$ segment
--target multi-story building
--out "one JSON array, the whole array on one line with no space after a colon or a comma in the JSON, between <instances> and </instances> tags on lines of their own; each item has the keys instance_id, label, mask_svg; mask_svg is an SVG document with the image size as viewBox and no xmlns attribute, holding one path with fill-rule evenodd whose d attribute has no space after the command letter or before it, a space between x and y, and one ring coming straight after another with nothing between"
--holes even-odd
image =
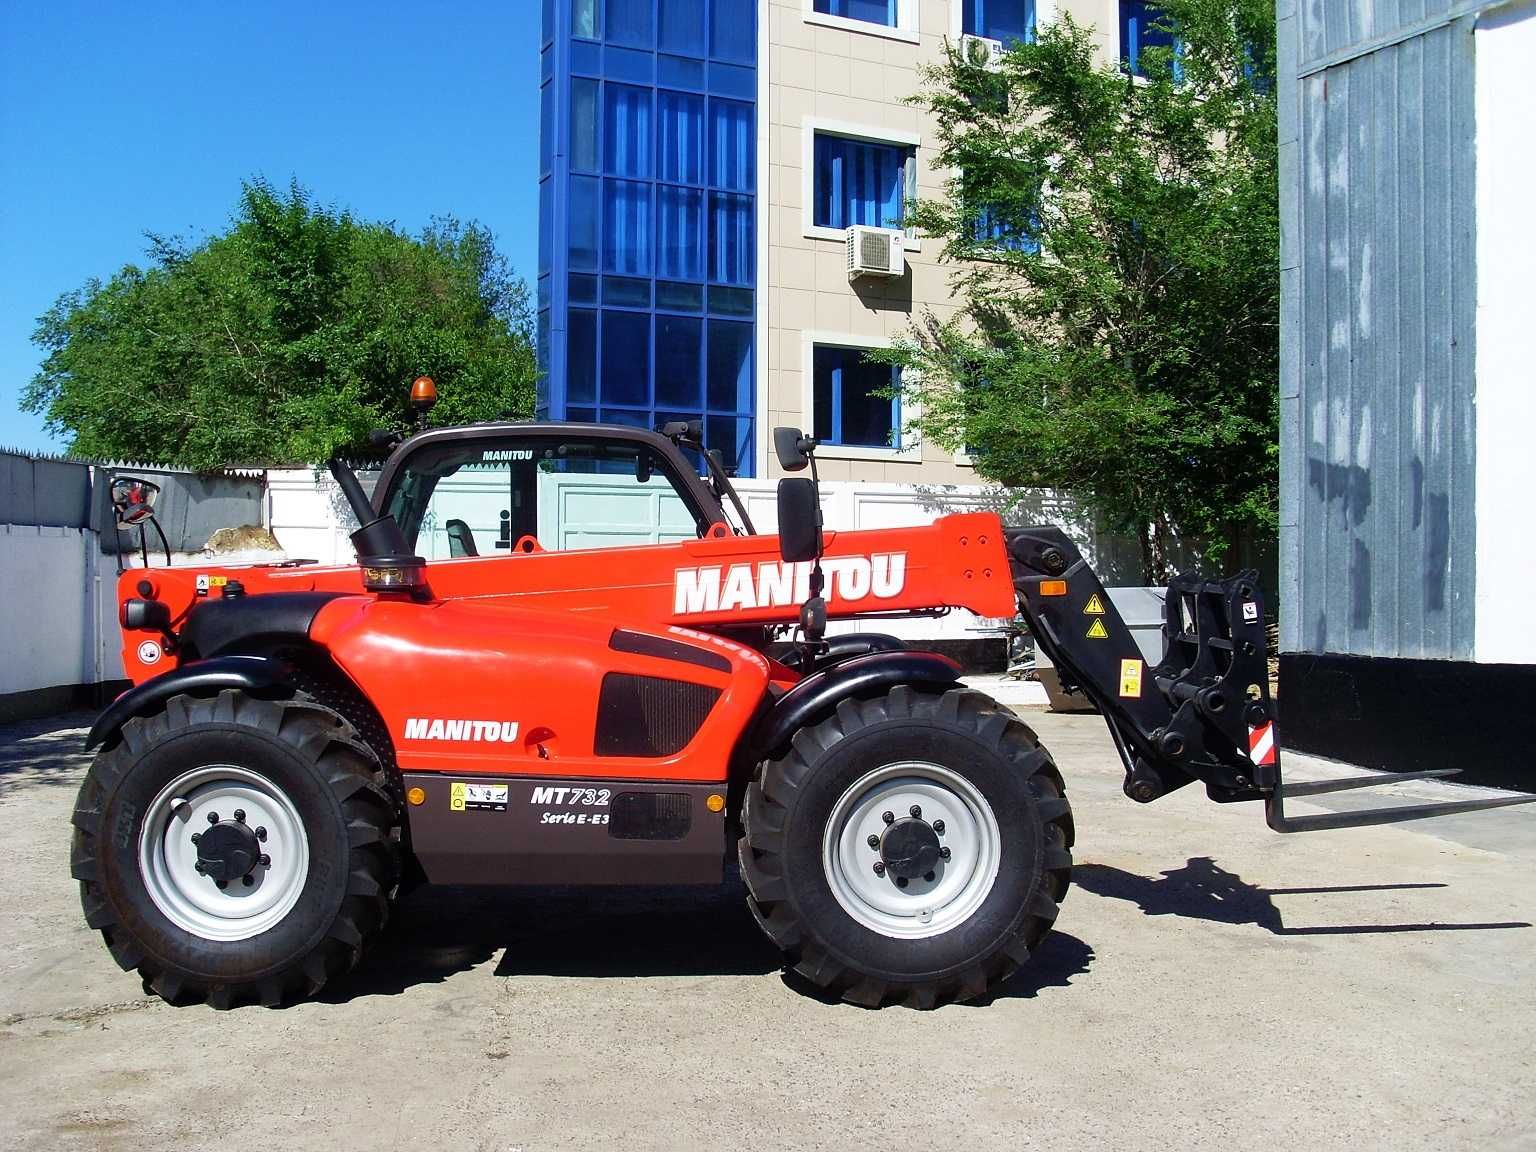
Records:
<instances>
[{"instance_id":1,"label":"multi-story building","mask_svg":"<svg viewBox=\"0 0 1536 1152\"><path fill-rule=\"evenodd\" d=\"M773 425L798 424L820 438L821 474L828 480L962 486L977 483L968 459L914 438L902 398L890 399L893 369L867 363L866 350L891 343L926 311L944 318L954 307L936 241L913 235L900 224L905 199L941 195L944 175L932 162L933 125L924 111L904 101L921 87L920 67L941 60L945 43L971 34L1000 42L1027 37L1055 12L1030 0L543 0L539 335L544 367L541 416L653 426L670 419L702 417L707 443L744 476L768 477L777 470L768 447ZM1141 0L1056 0L1081 24L1093 26L1106 56L1134 60L1155 11ZM850 275L849 226L891 230L900 276ZM877 232L870 252L883 254Z\"/></svg>"}]
</instances>

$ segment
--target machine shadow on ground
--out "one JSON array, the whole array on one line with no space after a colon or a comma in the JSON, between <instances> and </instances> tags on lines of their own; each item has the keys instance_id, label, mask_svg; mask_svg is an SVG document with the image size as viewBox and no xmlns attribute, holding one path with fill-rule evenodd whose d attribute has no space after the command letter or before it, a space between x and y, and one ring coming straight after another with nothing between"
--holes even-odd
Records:
<instances>
[{"instance_id":1,"label":"machine shadow on ground","mask_svg":"<svg viewBox=\"0 0 1536 1152\"><path fill-rule=\"evenodd\" d=\"M502 955L494 974L509 978L529 975L591 977L722 975L766 975L779 969L779 955L750 917L741 884L734 881L717 887L494 888L422 887L403 897L382 940L355 973L327 988L321 998L335 1003L372 995L396 995L418 984L436 983Z\"/></svg>"},{"instance_id":2,"label":"machine shadow on ground","mask_svg":"<svg viewBox=\"0 0 1536 1152\"><path fill-rule=\"evenodd\" d=\"M510 979L522 976L598 977L763 976L781 971L781 956L752 919L741 882L735 876L719 887L549 888L506 889L426 886L403 897L385 934L356 971L326 987L319 1000L341 1004L361 997L398 995L418 985L437 983L499 957L494 975ZM1065 987L1088 970L1095 956L1091 947L1076 937L1053 931L1027 965L975 1006L1010 998L1031 998L1047 987ZM842 1003L791 972L781 977L793 991L829 1004Z\"/></svg>"},{"instance_id":3,"label":"machine shadow on ground","mask_svg":"<svg viewBox=\"0 0 1536 1152\"><path fill-rule=\"evenodd\" d=\"M1237 874L1222 868L1210 857L1189 858L1184 867L1149 878L1103 864L1079 864L1073 871L1073 884L1097 895L1134 902L1148 916L1170 915L1236 925L1252 924L1280 936L1343 935L1531 928L1531 923L1521 921L1454 923L1434 922L1304 926L1286 925L1272 898L1276 896L1399 891L1446 888L1444 883L1410 883L1266 889L1246 882Z\"/></svg>"}]
</instances>

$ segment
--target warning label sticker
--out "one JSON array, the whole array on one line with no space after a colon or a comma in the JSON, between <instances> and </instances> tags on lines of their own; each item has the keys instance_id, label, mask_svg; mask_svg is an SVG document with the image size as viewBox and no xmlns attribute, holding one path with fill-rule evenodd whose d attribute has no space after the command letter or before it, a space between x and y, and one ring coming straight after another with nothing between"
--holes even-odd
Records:
<instances>
[{"instance_id":1,"label":"warning label sticker","mask_svg":"<svg viewBox=\"0 0 1536 1152\"><path fill-rule=\"evenodd\" d=\"M1104 639L1108 638L1108 634L1102 619L1095 619L1089 627L1086 633L1087 638L1096 639Z\"/></svg>"},{"instance_id":2,"label":"warning label sticker","mask_svg":"<svg viewBox=\"0 0 1536 1152\"><path fill-rule=\"evenodd\" d=\"M507 811L509 785L469 782L451 782L450 787L450 810L455 811Z\"/></svg>"},{"instance_id":3,"label":"warning label sticker","mask_svg":"<svg viewBox=\"0 0 1536 1152\"><path fill-rule=\"evenodd\" d=\"M1143 661L1139 659L1127 659L1121 661L1119 695L1123 698L1139 698L1141 694L1141 687L1143 667Z\"/></svg>"},{"instance_id":4,"label":"warning label sticker","mask_svg":"<svg viewBox=\"0 0 1536 1152\"><path fill-rule=\"evenodd\" d=\"M1105 615L1105 609L1101 597L1096 593L1091 595L1083 610L1083 614L1087 615L1100 616Z\"/></svg>"},{"instance_id":5,"label":"warning label sticker","mask_svg":"<svg viewBox=\"0 0 1536 1152\"><path fill-rule=\"evenodd\" d=\"M1242 605L1242 616L1244 621L1248 623L1257 623L1259 618L1259 607L1257 603L1253 601L1245 601Z\"/></svg>"}]
</instances>

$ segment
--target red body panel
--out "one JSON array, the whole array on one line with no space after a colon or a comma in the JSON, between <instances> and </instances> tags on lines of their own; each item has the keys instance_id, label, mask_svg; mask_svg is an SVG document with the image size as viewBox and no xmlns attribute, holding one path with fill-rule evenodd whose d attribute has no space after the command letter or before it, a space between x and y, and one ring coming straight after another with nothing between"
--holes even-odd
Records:
<instances>
[{"instance_id":1,"label":"red body panel","mask_svg":"<svg viewBox=\"0 0 1536 1152\"><path fill-rule=\"evenodd\" d=\"M199 576L216 597L222 580L238 579L248 595L282 591L357 591L322 608L309 632L379 709L395 742L402 770L703 781L724 779L731 752L770 682L793 677L746 645L689 630L795 622L805 597L809 566L781 564L776 536L725 537L639 547L526 553L437 561L428 566L429 602L364 594L356 567L219 567L129 570L119 580L119 600L141 595L140 581L180 619L198 599ZM947 516L919 527L826 533L827 605L831 618L954 607L990 617L1012 616L1015 602L1000 519L990 512ZM688 747L666 758L596 757L593 751L597 696L603 674L615 671L684 680L721 689L722 695ZM608 647L614 628L646 631L710 648L730 661L730 672L618 651ZM152 653L153 632L124 632L126 675L138 684L168 669L171 658ZM408 739L406 721L433 718L477 723L476 736L468 740ZM518 725L515 740L483 738L491 722Z\"/></svg>"},{"instance_id":2,"label":"red body panel","mask_svg":"<svg viewBox=\"0 0 1536 1152\"><path fill-rule=\"evenodd\" d=\"M310 633L373 702L390 730L401 771L707 781L724 779L732 748L755 710L768 681L768 660L747 647L700 634L674 630L675 639L716 652L730 662L730 672L611 649L612 622L493 601L450 601L425 604L360 596L333 601L318 614ZM607 673L626 673L703 684L723 692L702 726L683 750L665 758L598 757L594 753L595 711L603 678ZM466 738L450 739L421 733L433 719L479 724Z\"/></svg>"}]
</instances>

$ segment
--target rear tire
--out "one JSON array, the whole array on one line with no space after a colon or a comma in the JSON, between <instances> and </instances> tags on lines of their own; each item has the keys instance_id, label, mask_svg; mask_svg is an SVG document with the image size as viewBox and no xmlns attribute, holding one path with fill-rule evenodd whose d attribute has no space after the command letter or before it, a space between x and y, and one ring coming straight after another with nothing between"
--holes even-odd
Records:
<instances>
[{"instance_id":1,"label":"rear tire","mask_svg":"<svg viewBox=\"0 0 1536 1152\"><path fill-rule=\"evenodd\" d=\"M351 969L385 922L399 873L395 814L374 755L343 718L327 708L301 700L270 701L226 690L214 698L172 697L161 712L128 721L116 742L98 754L82 786L73 816L72 874L79 880L86 921L100 931L119 966L139 971L147 989L174 1003L205 1001L220 1009L256 1001L273 1007L318 992L329 980Z\"/></svg>"},{"instance_id":2,"label":"rear tire","mask_svg":"<svg viewBox=\"0 0 1536 1152\"><path fill-rule=\"evenodd\" d=\"M746 794L739 859L753 914L796 972L827 992L869 1008L897 1002L921 1009L983 996L1011 975L1045 939L1068 887L1074 829L1061 778L1048 753L1014 714L980 693L959 689L932 696L901 685L881 698L840 702L835 715L796 733L786 754L764 764Z\"/></svg>"}]
</instances>

